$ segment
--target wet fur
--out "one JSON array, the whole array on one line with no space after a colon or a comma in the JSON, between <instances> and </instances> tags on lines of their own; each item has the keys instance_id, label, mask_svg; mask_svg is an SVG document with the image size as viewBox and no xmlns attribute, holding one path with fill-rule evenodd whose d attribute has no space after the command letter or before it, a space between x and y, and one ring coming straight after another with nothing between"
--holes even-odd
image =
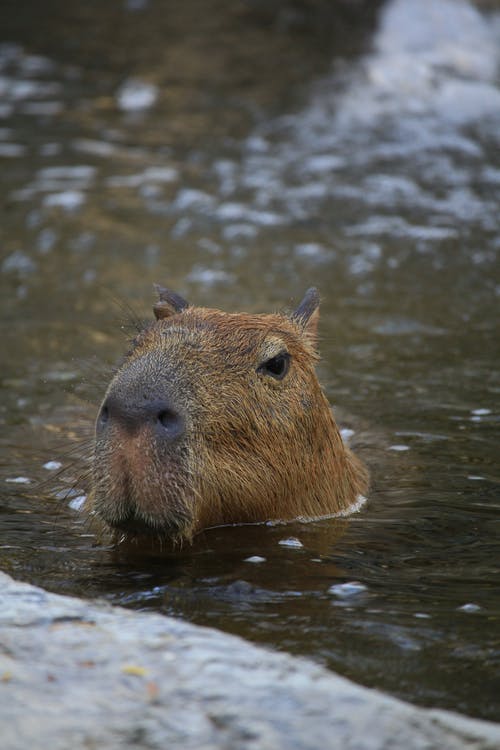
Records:
<instances>
[{"instance_id":1,"label":"wet fur","mask_svg":"<svg viewBox=\"0 0 500 750\"><path fill-rule=\"evenodd\" d=\"M106 439L96 441L93 469L93 487L88 500L88 510L128 537L144 532L173 540L191 540L201 529L220 524L318 517L346 512L367 489L368 473L361 461L345 446L315 372L319 297L308 295L293 314L230 314L214 309L190 307L179 296L159 288L159 301L154 308L157 320L140 333L108 388L128 394L154 389L158 381L188 416L186 434L180 443L167 451L152 441L146 427L131 438L117 425ZM290 354L291 367L286 377L278 381L258 371L262 362L285 350Z\"/></svg>"}]
</instances>

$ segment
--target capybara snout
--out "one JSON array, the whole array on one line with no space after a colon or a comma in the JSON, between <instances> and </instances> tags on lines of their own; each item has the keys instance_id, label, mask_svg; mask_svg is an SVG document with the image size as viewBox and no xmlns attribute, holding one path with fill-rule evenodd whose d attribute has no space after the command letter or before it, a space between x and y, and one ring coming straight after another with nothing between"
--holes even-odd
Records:
<instances>
[{"instance_id":1,"label":"capybara snout","mask_svg":"<svg viewBox=\"0 0 500 750\"><path fill-rule=\"evenodd\" d=\"M168 385L165 372L147 361L145 356L133 362L129 368L123 370L121 376L114 379L103 402L96 423L96 437L101 439L115 427L120 427L131 435L143 428L148 427L158 440L174 441L183 436L185 431L185 417L181 408L176 402L176 395Z\"/></svg>"},{"instance_id":2,"label":"capybara snout","mask_svg":"<svg viewBox=\"0 0 500 750\"><path fill-rule=\"evenodd\" d=\"M347 511L367 486L367 470L343 443L328 403L315 374L319 295L310 289L297 309L289 314L226 313L219 310L190 306L181 296L159 287L159 298L154 307L156 319L140 333L107 390L97 418L92 490L89 501L90 510L114 529L129 536L151 535L174 540L191 539L200 529L220 524L322 516Z\"/></svg>"}]
</instances>

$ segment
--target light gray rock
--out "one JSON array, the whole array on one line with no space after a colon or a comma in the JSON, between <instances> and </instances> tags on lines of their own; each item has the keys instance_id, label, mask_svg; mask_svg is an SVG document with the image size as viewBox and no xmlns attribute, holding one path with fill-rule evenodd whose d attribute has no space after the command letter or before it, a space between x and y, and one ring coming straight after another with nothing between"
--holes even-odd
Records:
<instances>
[{"instance_id":1,"label":"light gray rock","mask_svg":"<svg viewBox=\"0 0 500 750\"><path fill-rule=\"evenodd\" d=\"M496 750L500 745L500 726L459 716L445 711L419 709L374 691L362 688L306 660L268 651L232 636L159 615L134 612L102 604L51 594L0 573L0 745L3 750L77 750L139 748L155 750L278 750L322 750L326 748L348 750Z\"/></svg>"}]
</instances>

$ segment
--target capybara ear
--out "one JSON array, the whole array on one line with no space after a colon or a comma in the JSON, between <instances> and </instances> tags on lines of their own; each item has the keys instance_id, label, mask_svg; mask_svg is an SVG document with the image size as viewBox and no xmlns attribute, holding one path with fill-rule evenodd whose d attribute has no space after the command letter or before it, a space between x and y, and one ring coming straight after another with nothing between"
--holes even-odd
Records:
<instances>
[{"instance_id":1,"label":"capybara ear","mask_svg":"<svg viewBox=\"0 0 500 750\"><path fill-rule=\"evenodd\" d=\"M318 290L314 287L308 289L304 297L299 305L291 315L291 320L301 328L305 337L314 345L317 339L317 330L319 319L319 314L320 296Z\"/></svg>"},{"instance_id":2,"label":"capybara ear","mask_svg":"<svg viewBox=\"0 0 500 750\"><path fill-rule=\"evenodd\" d=\"M179 313L189 306L189 303L181 296L175 292L156 284L153 285L159 297L158 301L154 304L153 311L157 320L169 317L177 313Z\"/></svg>"}]
</instances>

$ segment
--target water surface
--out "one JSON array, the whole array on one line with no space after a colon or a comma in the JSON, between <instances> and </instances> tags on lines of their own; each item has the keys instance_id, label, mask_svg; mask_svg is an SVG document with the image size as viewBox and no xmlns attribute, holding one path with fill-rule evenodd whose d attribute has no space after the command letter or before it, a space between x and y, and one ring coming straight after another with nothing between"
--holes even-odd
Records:
<instances>
[{"instance_id":1,"label":"water surface","mask_svg":"<svg viewBox=\"0 0 500 750\"><path fill-rule=\"evenodd\" d=\"M445 707L498 720L499 616L499 382L500 10L495 3L399 0L332 15L323 5L306 15L284 1L270 10L220 3L172 5L169 14L156 2L88 3L71 9L53 0L54 21L44 23L37 3L29 3L24 18L5 3L0 50L0 142L2 363L2 453L0 565L9 573L59 592L105 598L132 608L158 610L319 660L339 673L422 705ZM353 416L354 426L372 434L373 487L367 506L348 521L216 529L205 534L194 547L164 558L131 558L99 544L79 513L67 504L86 491L84 453L89 454L93 415L113 365L125 347L135 320L150 317L152 281L169 284L194 302L229 309L270 310L299 300L307 287L317 283L323 295L320 374L331 401ZM63 499L73 481L75 497ZM50 463L62 462L64 477Z\"/></svg>"}]
</instances>

